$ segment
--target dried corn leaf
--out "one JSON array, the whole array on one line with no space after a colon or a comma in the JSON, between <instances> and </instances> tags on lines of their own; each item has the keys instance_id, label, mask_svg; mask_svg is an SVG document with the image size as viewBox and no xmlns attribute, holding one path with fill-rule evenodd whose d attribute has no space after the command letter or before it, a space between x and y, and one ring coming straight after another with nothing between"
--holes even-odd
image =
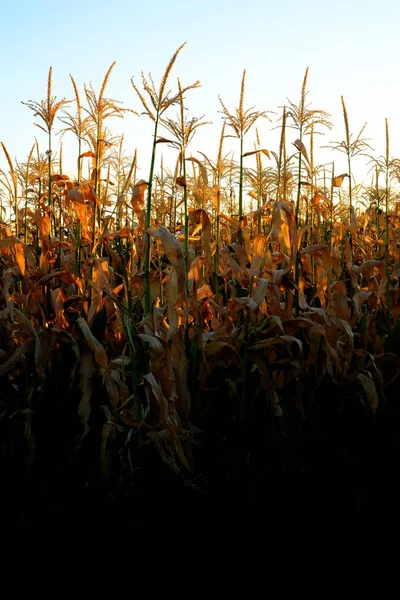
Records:
<instances>
[{"instance_id":1,"label":"dried corn leaf","mask_svg":"<svg viewBox=\"0 0 400 600\"><path fill-rule=\"evenodd\" d=\"M301 153L304 157L308 164L310 164L309 161L308 155L304 143L299 139L297 139L293 144Z\"/></svg>"},{"instance_id":2,"label":"dried corn leaf","mask_svg":"<svg viewBox=\"0 0 400 600\"><path fill-rule=\"evenodd\" d=\"M369 376L361 373L357 373L356 376L357 380L360 382L367 397L368 403L373 413L375 413L378 407L379 402L375 384L370 374Z\"/></svg>"},{"instance_id":3,"label":"dried corn leaf","mask_svg":"<svg viewBox=\"0 0 400 600\"><path fill-rule=\"evenodd\" d=\"M192 263L188 272L188 278L194 279L197 283L199 281L200 277L200 270L206 262L206 258L202 256L198 256Z\"/></svg>"},{"instance_id":4,"label":"dried corn leaf","mask_svg":"<svg viewBox=\"0 0 400 600\"><path fill-rule=\"evenodd\" d=\"M79 204L85 204L85 201L89 201L96 202L96 197L92 187L84 184L80 184L80 185L71 189L67 190L66 195L67 198L72 201Z\"/></svg>"},{"instance_id":5,"label":"dried corn leaf","mask_svg":"<svg viewBox=\"0 0 400 600\"><path fill-rule=\"evenodd\" d=\"M26 273L25 250L25 246L19 238L14 236L10 236L2 239L0 239L0 250L11 248L13 251L15 261L23 277Z\"/></svg>"},{"instance_id":6,"label":"dried corn leaf","mask_svg":"<svg viewBox=\"0 0 400 600\"><path fill-rule=\"evenodd\" d=\"M132 194L131 203L133 208L135 209L135 206L138 205L141 207L144 205L144 195L146 190L148 186L148 182L147 182L143 180L139 180L141 181L137 182L133 189Z\"/></svg>"},{"instance_id":7,"label":"dried corn leaf","mask_svg":"<svg viewBox=\"0 0 400 600\"><path fill-rule=\"evenodd\" d=\"M10 371L18 360L28 351L31 346L31 339L18 346L17 348L13 353L6 361L6 362L0 365L0 377L1 377Z\"/></svg>"},{"instance_id":8,"label":"dried corn leaf","mask_svg":"<svg viewBox=\"0 0 400 600\"><path fill-rule=\"evenodd\" d=\"M252 296L252 298L256 305L261 308L265 300L266 295L269 282L265 279L263 278L259 278L256 289Z\"/></svg>"},{"instance_id":9,"label":"dried corn leaf","mask_svg":"<svg viewBox=\"0 0 400 600\"><path fill-rule=\"evenodd\" d=\"M175 305L178 300L187 312L187 292L186 283L187 283L185 262L183 254L182 248L179 242L167 228L163 226L158 227L152 227L147 230L148 234L160 239L164 248L166 255L173 267L169 277L168 286L168 296L169 300L168 304L169 318L171 318L175 328L177 325L177 318Z\"/></svg>"},{"instance_id":10,"label":"dried corn leaf","mask_svg":"<svg viewBox=\"0 0 400 600\"><path fill-rule=\"evenodd\" d=\"M342 184L345 178L350 176L347 173L339 175L333 178L333 186L336 187L341 187Z\"/></svg>"},{"instance_id":11,"label":"dried corn leaf","mask_svg":"<svg viewBox=\"0 0 400 600\"><path fill-rule=\"evenodd\" d=\"M270 154L268 150L266 149L258 149L260 150L250 151L243 154L243 157L254 155L260 153L262 153L269 158L270 158Z\"/></svg>"},{"instance_id":12,"label":"dried corn leaf","mask_svg":"<svg viewBox=\"0 0 400 600\"><path fill-rule=\"evenodd\" d=\"M15 321L24 329L35 342L35 358L36 368L39 375L42 375L43 373L42 365L40 364L41 348L40 339L37 333L32 324L23 313L18 310L19 309L14 308L13 311Z\"/></svg>"},{"instance_id":13,"label":"dried corn leaf","mask_svg":"<svg viewBox=\"0 0 400 600\"><path fill-rule=\"evenodd\" d=\"M218 185L214 185L211 189L210 194L210 198L213 205L217 213L221 212L220 211L220 186Z\"/></svg>"},{"instance_id":14,"label":"dried corn leaf","mask_svg":"<svg viewBox=\"0 0 400 600\"><path fill-rule=\"evenodd\" d=\"M55 313L56 318L55 323L55 327L58 329L67 328L69 324L64 315L64 310L65 296L62 288L57 288L51 291L51 298Z\"/></svg>"},{"instance_id":15,"label":"dried corn leaf","mask_svg":"<svg viewBox=\"0 0 400 600\"><path fill-rule=\"evenodd\" d=\"M80 317L77 320L77 321L90 349L92 350L95 356L95 360L100 367L106 369L108 362L107 356L105 350L98 340L94 337L89 328L88 324L84 318Z\"/></svg>"},{"instance_id":16,"label":"dried corn leaf","mask_svg":"<svg viewBox=\"0 0 400 600\"><path fill-rule=\"evenodd\" d=\"M168 422L169 418L168 402L164 395L160 386L152 373L148 373L143 377L144 381L144 387L147 399L150 405L154 406L156 402L157 411L159 419L162 424L166 424Z\"/></svg>"},{"instance_id":17,"label":"dried corn leaf","mask_svg":"<svg viewBox=\"0 0 400 600\"><path fill-rule=\"evenodd\" d=\"M191 158L186 158L186 161L190 161L195 163L199 166L203 181L204 186L208 187L208 176L207 169L203 163L197 159L193 157L189 157Z\"/></svg>"}]
</instances>

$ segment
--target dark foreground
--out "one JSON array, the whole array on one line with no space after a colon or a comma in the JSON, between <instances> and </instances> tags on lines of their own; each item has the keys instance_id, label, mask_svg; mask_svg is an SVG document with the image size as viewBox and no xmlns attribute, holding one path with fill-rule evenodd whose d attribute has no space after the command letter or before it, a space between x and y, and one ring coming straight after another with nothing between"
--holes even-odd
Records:
<instances>
[{"instance_id":1,"label":"dark foreground","mask_svg":"<svg viewBox=\"0 0 400 600\"><path fill-rule=\"evenodd\" d=\"M17 438L11 439L3 419L1 464L3 532L3 548L9 543L22 547L50 544L54 548L66 545L92 547L109 543L132 543L134 548L152 540L189 538L195 543L209 543L213 539L225 540L231 535L273 540L318 532L324 535L358 528L364 532L378 531L392 535L399 525L400 423L396 390L392 390L390 401L373 415L365 411L357 398L348 401L345 410L336 411L333 400L326 396L322 399L324 410L318 411L318 400L314 406L314 420L294 419L285 413L283 418L270 420L253 417L245 427L227 415L225 407L209 416L206 428L196 435L193 447L193 471L177 475L161 462L149 446L145 447L130 477L123 481L116 479L102 481L96 459L92 457L90 445L72 459L68 453L69 439L43 423L37 426L35 462L28 465Z\"/></svg>"}]
</instances>

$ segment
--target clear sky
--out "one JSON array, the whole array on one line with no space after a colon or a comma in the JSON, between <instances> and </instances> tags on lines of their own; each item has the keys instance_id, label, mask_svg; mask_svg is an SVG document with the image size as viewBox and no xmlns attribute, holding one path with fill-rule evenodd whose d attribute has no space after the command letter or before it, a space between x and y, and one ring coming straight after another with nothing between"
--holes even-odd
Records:
<instances>
[{"instance_id":1,"label":"clear sky","mask_svg":"<svg viewBox=\"0 0 400 600\"><path fill-rule=\"evenodd\" d=\"M49 67L53 66L53 94L60 98L74 98L69 73L73 75L83 93L83 83L91 81L97 91L110 64L117 61L105 95L123 101L125 106L141 111L141 107L129 81L133 75L139 84L141 70L152 73L157 83L173 53L180 44L187 41L171 75L170 85L175 87L178 75L184 86L200 79L202 87L187 94L186 103L191 116L204 116L214 124L201 129L190 148L194 156L199 149L213 158L217 152L217 142L222 124L218 99L219 93L229 109L237 107L243 68L247 70L246 106L276 111L289 99L298 103L305 69L309 65L308 98L314 108L323 109L332 114L334 129L316 142L324 144L345 138L340 99L345 97L351 130L357 132L367 120L365 136L370 138L377 155L384 154L384 118L389 118L392 154L400 157L400 138L398 64L400 53L400 2L396 0L338 0L329 3L322 0L274 0L207 0L192 2L177 0L84 0L61 3L45 0L0 1L2 27L0 42L0 140L5 143L11 156L23 162L37 134L43 153L46 149L45 137L33 124L33 113L20 103L29 99L38 101L45 97ZM129 154L137 147L144 178L147 178L152 128L148 118L129 115L123 124ZM262 146L277 151L277 137L266 120L258 123ZM316 163L335 160L337 172L347 171L344 156L339 153L316 151ZM64 171L72 171L75 139L65 137ZM358 158L357 169L364 174L365 159ZM121 132L121 122L110 123L111 128ZM0 166L5 167L4 157L0 156ZM172 108L170 116L175 117L176 110Z\"/></svg>"}]
</instances>

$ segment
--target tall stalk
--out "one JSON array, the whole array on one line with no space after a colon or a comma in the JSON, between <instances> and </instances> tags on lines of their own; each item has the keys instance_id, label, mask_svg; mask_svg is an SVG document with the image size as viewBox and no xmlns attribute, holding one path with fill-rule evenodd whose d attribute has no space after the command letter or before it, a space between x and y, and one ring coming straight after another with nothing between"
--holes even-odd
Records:
<instances>
[{"instance_id":1,"label":"tall stalk","mask_svg":"<svg viewBox=\"0 0 400 600\"><path fill-rule=\"evenodd\" d=\"M126 112L137 114L135 111L121 107L118 101L105 97L106 88L112 71L116 63L113 62L107 72L102 83L99 94L97 95L91 84L84 86L85 95L88 105L87 111L88 115L87 122L81 122L81 127L84 128L87 137L91 144L94 156L94 167L91 179L94 187L95 201L93 205L92 224L92 255L99 250L101 245L96 243L96 221L100 228L101 220L100 195L101 175L101 171L105 157L105 153L107 148L115 144L115 138L111 138L107 129L104 124L105 120L114 117L123 118ZM99 208L96 210L98 202Z\"/></svg>"},{"instance_id":2,"label":"tall stalk","mask_svg":"<svg viewBox=\"0 0 400 600\"><path fill-rule=\"evenodd\" d=\"M180 173L183 178L183 193L184 215L184 253L186 268L188 271L189 234L188 201L186 170L186 160L195 162L202 167L202 173L207 181L207 172L205 167L195 158L186 158L186 151L196 132L199 127L209 123L202 121L202 118L195 118L187 119L185 113L184 99L182 88L179 77L177 81L180 98L179 104L180 109L177 121L170 119L162 119L163 126L173 135L174 140L164 140L170 143L179 150L179 156L178 160ZM208 182L204 180L204 185L208 187Z\"/></svg>"},{"instance_id":3,"label":"tall stalk","mask_svg":"<svg viewBox=\"0 0 400 600\"><path fill-rule=\"evenodd\" d=\"M243 134L240 137L240 151L239 174L239 226L243 220ZM241 244L243 241L243 234L240 226L239 233L239 243Z\"/></svg>"},{"instance_id":4,"label":"tall stalk","mask_svg":"<svg viewBox=\"0 0 400 600\"><path fill-rule=\"evenodd\" d=\"M351 159L351 150L349 124L346 106L344 100L343 96L341 96L343 115L345 127L345 137L347 160L348 177L349 181L348 185L349 207L350 212L349 215L349 221L351 223L353 198L352 193L352 182Z\"/></svg>"},{"instance_id":5,"label":"tall stalk","mask_svg":"<svg viewBox=\"0 0 400 600\"><path fill-rule=\"evenodd\" d=\"M316 190L316 172L314 166L314 123L312 123L310 130L310 155L309 174L311 182L313 186L311 189L314 191ZM312 198L310 203L310 196L308 193L308 200L307 205L309 208L307 218L307 225L310 225L310 237L309 242L310 246L313 242L314 222L314 204Z\"/></svg>"},{"instance_id":6,"label":"tall stalk","mask_svg":"<svg viewBox=\"0 0 400 600\"><path fill-rule=\"evenodd\" d=\"M225 129L226 125L224 121L221 132L218 153L216 161L211 161L205 154L201 152L207 164L212 171L213 175L213 186L211 192L211 199L215 212L215 242L214 265L214 290L216 302L218 302L219 294L220 248L220 216L221 186L223 179L228 173L232 173L232 161L228 154L223 156L223 148L225 137Z\"/></svg>"},{"instance_id":7,"label":"tall stalk","mask_svg":"<svg viewBox=\"0 0 400 600\"><path fill-rule=\"evenodd\" d=\"M304 76L302 87L299 109L299 115L300 117L298 121L299 127L299 141L296 145L298 148L298 172L297 191L295 211L295 218L297 227L299 227L299 214L300 208L301 188L302 166L302 160L304 152L303 135L304 127L306 122L304 118L306 94L306 88L308 73L308 66ZM300 266L296 248L295 259L295 280L297 287L299 283L299 268ZM297 317L299 314L299 299L298 290L296 290L295 307Z\"/></svg>"},{"instance_id":8,"label":"tall stalk","mask_svg":"<svg viewBox=\"0 0 400 600\"><path fill-rule=\"evenodd\" d=\"M152 151L148 184L146 205L145 232L144 247L145 255L144 262L145 282L146 286L145 291L145 299L144 312L146 316L150 310L150 250L151 252L150 243L150 237L148 231L147 231L151 224L151 210L152 190L157 143L157 138L159 119L159 112L157 110L154 125Z\"/></svg>"},{"instance_id":9,"label":"tall stalk","mask_svg":"<svg viewBox=\"0 0 400 600\"><path fill-rule=\"evenodd\" d=\"M352 159L357 155L365 152L368 148L371 149L367 139L361 137L367 124L365 123L353 141L353 135L350 131L348 114L344 99L341 95L341 100L343 116L345 128L345 139L339 142L330 142L329 147L333 150L338 150L346 155L347 159L347 163L348 173L340 177L349 176L349 182L348 192L349 200L349 222L351 222L353 203L352 168ZM351 234L350 234L350 244L352 243Z\"/></svg>"},{"instance_id":10,"label":"tall stalk","mask_svg":"<svg viewBox=\"0 0 400 600\"><path fill-rule=\"evenodd\" d=\"M391 165L389 156L390 154L390 144L388 120L385 117L385 139L386 143L385 160L385 256L386 278L386 293L387 315L387 321L388 331L391 331L391 318L390 299L389 276L389 210L390 188L390 169Z\"/></svg>"},{"instance_id":11,"label":"tall stalk","mask_svg":"<svg viewBox=\"0 0 400 600\"><path fill-rule=\"evenodd\" d=\"M0 175L3 179L0 179L0 183L6 188L10 198L10 203L14 210L15 216L16 229L15 234L18 238L19 233L18 212L18 183L17 174L5 144L1 141L1 145L7 161L9 168L9 175L0 169Z\"/></svg>"},{"instance_id":12,"label":"tall stalk","mask_svg":"<svg viewBox=\"0 0 400 600\"><path fill-rule=\"evenodd\" d=\"M334 162L333 161L332 164L332 177L331 181L330 198L330 248L332 252L332 239L334 220L334 207L333 203L334 191L335 166Z\"/></svg>"},{"instance_id":13,"label":"tall stalk","mask_svg":"<svg viewBox=\"0 0 400 600\"><path fill-rule=\"evenodd\" d=\"M70 73L70 79L74 90L76 106L76 113L73 115L64 109L60 112L64 114L58 119L67 126L59 131L62 136L68 131L72 133L76 136L78 142L77 163L77 184L80 185L82 176L82 146L84 142L88 143L86 137L91 119L90 116L83 117L83 109L80 98L79 90L74 78ZM79 275L82 259L82 249L81 244L82 230L82 226L78 218L75 225L75 244L76 248L75 255L75 273Z\"/></svg>"},{"instance_id":14,"label":"tall stalk","mask_svg":"<svg viewBox=\"0 0 400 600\"><path fill-rule=\"evenodd\" d=\"M47 159L48 181L48 207L52 212L52 187L51 183L52 173L52 134L54 122L57 112L64 106L70 103L72 101L64 99L57 101L57 98L52 96L52 67L50 67L48 75L47 86L47 95L45 99L38 102L30 100L22 103L32 110L34 112L35 118L37 116L43 121L44 125L36 123L33 124L46 133L48 142L48 148L46 152Z\"/></svg>"},{"instance_id":15,"label":"tall stalk","mask_svg":"<svg viewBox=\"0 0 400 600\"><path fill-rule=\"evenodd\" d=\"M377 239L380 240L381 233L380 224L380 210L381 212L380 203L380 197L379 182L380 170L376 165L375 172L375 193L377 206L376 209L376 219L377 235ZM377 254L378 260L380 257L380 252L381 248L379 244L377 244Z\"/></svg>"},{"instance_id":16,"label":"tall stalk","mask_svg":"<svg viewBox=\"0 0 400 600\"><path fill-rule=\"evenodd\" d=\"M325 111L317 109L310 109L310 105L306 103L307 93L307 82L309 69L307 66L302 84L300 100L298 106L288 99L288 105L287 116L293 120L293 125L290 126L298 131L298 139L293 143L298 151L298 166L297 191L295 209L295 217L297 228L300 224L300 208L301 192L302 164L303 160L309 165L309 161L303 140L304 136L312 132L317 124L330 129L332 126L329 120L330 115ZM298 287L300 273L297 247L294 260L295 266L295 282ZM298 290L296 290L295 305L296 315L299 315L299 297Z\"/></svg>"},{"instance_id":17,"label":"tall stalk","mask_svg":"<svg viewBox=\"0 0 400 600\"><path fill-rule=\"evenodd\" d=\"M24 243L27 244L27 216L28 204L29 174L33 152L35 148L35 144L34 143L29 154L25 168L25 174L24 178L25 188L25 195L24 216Z\"/></svg>"},{"instance_id":18,"label":"tall stalk","mask_svg":"<svg viewBox=\"0 0 400 600\"><path fill-rule=\"evenodd\" d=\"M235 114L230 113L219 95L219 99L222 107L222 113L226 122L234 131L234 135L229 137L235 137L239 139L240 149L239 172L239 243L243 243L243 236L241 227L241 223L244 215L243 210L243 159L247 154L243 154L244 138L245 134L249 131L252 126L260 117L269 118L266 111L260 112L254 111L254 107L244 110L245 85L246 71L245 69L242 76L240 97L239 100L239 107L235 109Z\"/></svg>"},{"instance_id":19,"label":"tall stalk","mask_svg":"<svg viewBox=\"0 0 400 600\"><path fill-rule=\"evenodd\" d=\"M144 314L146 317L150 310L150 264L151 254L149 229L151 222L152 196L152 191L155 161L156 155L158 128L162 116L170 106L181 102L185 92L193 88L199 87L200 81L179 90L172 97L166 89L167 81L179 53L185 45L185 42L176 51L170 60L165 71L160 84L159 90L157 92L151 73L147 79L142 71L142 81L143 89L149 97L152 107L151 109L144 96L131 78L132 85L140 100L145 110L145 114L154 122L152 151L149 178L147 190L147 194L145 224L146 229L144 240L144 268L145 282L144 305Z\"/></svg>"},{"instance_id":20,"label":"tall stalk","mask_svg":"<svg viewBox=\"0 0 400 600\"><path fill-rule=\"evenodd\" d=\"M286 115L286 106L283 107L282 120L281 133L280 137L279 152L277 164L277 200L285 202L286 200ZM283 179L283 190L281 190L282 177Z\"/></svg>"}]
</instances>

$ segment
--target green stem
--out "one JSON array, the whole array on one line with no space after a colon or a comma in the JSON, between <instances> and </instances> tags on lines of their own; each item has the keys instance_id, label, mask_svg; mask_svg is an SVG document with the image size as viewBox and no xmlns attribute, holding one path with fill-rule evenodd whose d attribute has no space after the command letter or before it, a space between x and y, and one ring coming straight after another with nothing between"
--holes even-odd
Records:
<instances>
[{"instance_id":1,"label":"green stem","mask_svg":"<svg viewBox=\"0 0 400 600\"><path fill-rule=\"evenodd\" d=\"M27 196L25 196L25 200L24 215L24 243L27 244L27 206L28 200Z\"/></svg>"},{"instance_id":2,"label":"green stem","mask_svg":"<svg viewBox=\"0 0 400 600\"><path fill-rule=\"evenodd\" d=\"M377 210L376 219L377 233L377 237L379 241L381 233L380 230L380 205L379 184L379 172L377 168L376 170L376 188ZM377 254L378 260L380 257L380 246L378 243L377 248Z\"/></svg>"},{"instance_id":3,"label":"green stem","mask_svg":"<svg viewBox=\"0 0 400 600\"><path fill-rule=\"evenodd\" d=\"M80 271L80 267L81 261L80 262L81 241L81 228L79 219L78 218L76 229L76 241L75 262L75 272L78 277L79 275Z\"/></svg>"},{"instance_id":4,"label":"green stem","mask_svg":"<svg viewBox=\"0 0 400 600\"><path fill-rule=\"evenodd\" d=\"M334 188L334 175L335 177L334 163L332 163L332 178L331 182L330 201L330 234L329 243L331 251L332 251L332 240L333 228L334 220L333 222L334 210L333 200Z\"/></svg>"},{"instance_id":5,"label":"green stem","mask_svg":"<svg viewBox=\"0 0 400 600\"><path fill-rule=\"evenodd\" d=\"M152 154L149 178L148 187L146 211L145 232L144 238L145 254L144 266L145 282L144 307L144 316L147 316L150 311L150 260L151 256L150 247L150 236L147 231L151 223L151 207L152 185L156 154L157 133L159 120L159 111L156 115L153 138Z\"/></svg>"},{"instance_id":6,"label":"green stem","mask_svg":"<svg viewBox=\"0 0 400 600\"><path fill-rule=\"evenodd\" d=\"M76 262L75 268L76 274L79 275L80 270L80 266L82 262L82 251L81 244L82 230L80 221L78 218L77 222L76 239L75 264ZM77 178L78 186L80 185L82 164L81 161L81 150L82 140L80 136L78 138L78 164L77 162L78 169Z\"/></svg>"},{"instance_id":7,"label":"green stem","mask_svg":"<svg viewBox=\"0 0 400 600\"><path fill-rule=\"evenodd\" d=\"M219 241L220 235L220 219L219 214L217 211L216 222L216 245L214 257L214 264L215 286L215 299L218 304L219 292L219 268L220 262L219 251L220 239Z\"/></svg>"},{"instance_id":8,"label":"green stem","mask_svg":"<svg viewBox=\"0 0 400 600\"><path fill-rule=\"evenodd\" d=\"M300 207L301 189L301 180L302 154L300 150L299 152L298 163L298 177L297 196L296 201L295 216L297 228L299 225L299 211ZM302 126L300 126L300 143L302 140Z\"/></svg>"},{"instance_id":9,"label":"green stem","mask_svg":"<svg viewBox=\"0 0 400 600\"><path fill-rule=\"evenodd\" d=\"M240 137L240 161L239 184L239 224L240 226L243 219L243 134ZM238 239L240 245L243 241L242 229L240 229Z\"/></svg>"},{"instance_id":10,"label":"green stem","mask_svg":"<svg viewBox=\"0 0 400 600\"><path fill-rule=\"evenodd\" d=\"M301 176L302 156L301 151L299 151L298 166L298 180L297 195L295 213L296 226L299 228L299 213L301 193ZM296 247L295 251L295 255L294 259L295 263L295 281L297 287L299 285L299 281L300 275L298 253ZM295 314L297 318L300 312L299 301L299 294L298 289L296 289L295 296ZM299 135L300 143L302 140L302 125L300 125Z\"/></svg>"},{"instance_id":11,"label":"green stem","mask_svg":"<svg viewBox=\"0 0 400 600\"><path fill-rule=\"evenodd\" d=\"M351 164L351 160L350 153L349 151L347 155L348 159L348 164L349 186L348 190L349 194L349 224L351 224L352 212L352 183ZM352 249L353 244L352 235L351 231L349 231L349 236L350 248Z\"/></svg>"},{"instance_id":12,"label":"green stem","mask_svg":"<svg viewBox=\"0 0 400 600\"><path fill-rule=\"evenodd\" d=\"M391 332L391 319L390 298L389 275L389 192L389 169L386 163L385 180L385 202L386 206L385 225L385 243L386 249L385 256L386 278L386 292L387 314L387 321L388 331Z\"/></svg>"},{"instance_id":13,"label":"green stem","mask_svg":"<svg viewBox=\"0 0 400 600\"><path fill-rule=\"evenodd\" d=\"M52 160L51 155L52 150L51 143L51 131L49 128L48 137L48 205L51 209L52 205L51 188L51 164Z\"/></svg>"},{"instance_id":14,"label":"green stem","mask_svg":"<svg viewBox=\"0 0 400 600\"><path fill-rule=\"evenodd\" d=\"M100 142L102 130L100 116L98 116L97 136L96 145L96 153L95 176L95 201L93 213L93 230L92 234L93 238L93 248L95 244L96 215L98 218L98 225L100 229L100 210L101 209L97 210L97 203L100 198Z\"/></svg>"},{"instance_id":15,"label":"green stem","mask_svg":"<svg viewBox=\"0 0 400 600\"><path fill-rule=\"evenodd\" d=\"M352 201L352 183L351 164L351 160L350 153L348 153L348 164L349 184L349 197L350 217L350 221L351 221Z\"/></svg>"},{"instance_id":16,"label":"green stem","mask_svg":"<svg viewBox=\"0 0 400 600\"><path fill-rule=\"evenodd\" d=\"M188 212L187 197L186 174L185 154L185 150L183 148L182 155L182 170L183 176L185 183L183 190L184 206L184 232L185 230L184 237L184 255L186 270L186 274L188 271L188 263L189 241L188 239L189 235L189 229Z\"/></svg>"},{"instance_id":17,"label":"green stem","mask_svg":"<svg viewBox=\"0 0 400 600\"><path fill-rule=\"evenodd\" d=\"M78 136L78 154L77 169L78 167L77 175L77 179L78 185L80 184L81 176L81 159L81 150L82 140L80 136Z\"/></svg>"},{"instance_id":18,"label":"green stem","mask_svg":"<svg viewBox=\"0 0 400 600\"><path fill-rule=\"evenodd\" d=\"M35 250L36 262L40 261L39 260L39 231L38 226L36 220L35 221L35 229L36 235L35 246ZM39 177L38 192L38 197L40 200L41 196L42 190L41 184L41 180Z\"/></svg>"}]
</instances>

